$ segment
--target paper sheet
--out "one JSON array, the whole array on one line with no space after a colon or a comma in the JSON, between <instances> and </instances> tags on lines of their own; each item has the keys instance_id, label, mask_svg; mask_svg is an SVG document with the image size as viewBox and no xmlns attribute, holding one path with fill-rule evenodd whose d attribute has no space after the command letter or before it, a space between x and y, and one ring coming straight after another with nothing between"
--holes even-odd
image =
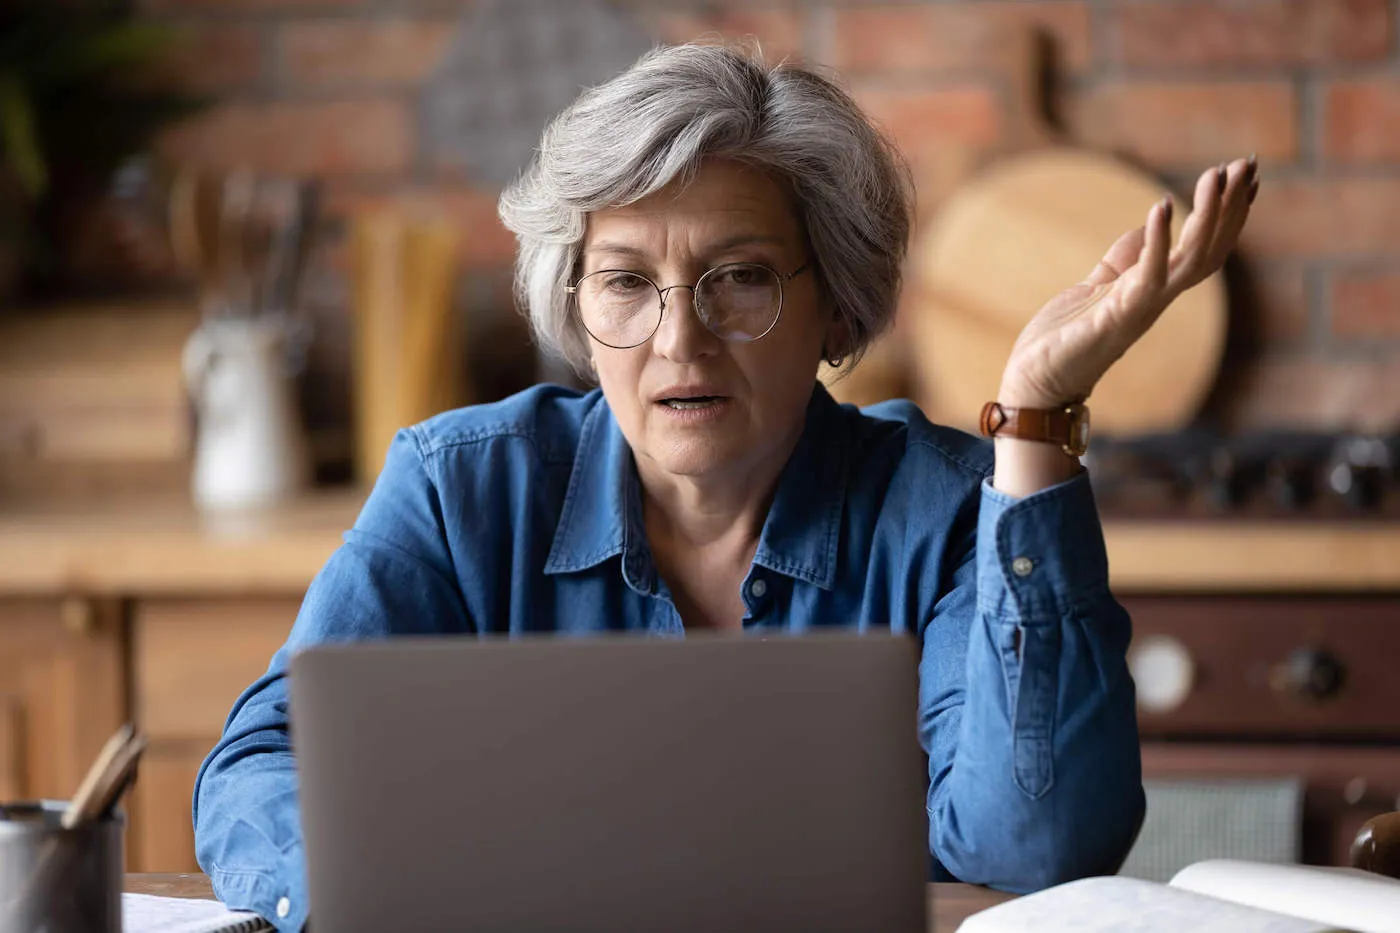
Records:
<instances>
[{"instance_id":1,"label":"paper sheet","mask_svg":"<svg viewBox=\"0 0 1400 933\"><path fill-rule=\"evenodd\" d=\"M1095 877L1067 883L995 906L968 917L959 928L959 933L1144 933L1331 933L1334 928L1316 922L1232 903L1212 897L1143 880L1121 877Z\"/></svg>"},{"instance_id":2,"label":"paper sheet","mask_svg":"<svg viewBox=\"0 0 1400 933\"><path fill-rule=\"evenodd\" d=\"M1342 927L1362 933L1400 933L1400 881L1352 868L1267 864L1218 859L1196 863L1178 872L1170 883L1176 887Z\"/></svg>"},{"instance_id":3,"label":"paper sheet","mask_svg":"<svg viewBox=\"0 0 1400 933\"><path fill-rule=\"evenodd\" d=\"M230 911L219 901L164 897L126 893L122 894L123 933L254 933L273 929L255 913L240 911Z\"/></svg>"}]
</instances>

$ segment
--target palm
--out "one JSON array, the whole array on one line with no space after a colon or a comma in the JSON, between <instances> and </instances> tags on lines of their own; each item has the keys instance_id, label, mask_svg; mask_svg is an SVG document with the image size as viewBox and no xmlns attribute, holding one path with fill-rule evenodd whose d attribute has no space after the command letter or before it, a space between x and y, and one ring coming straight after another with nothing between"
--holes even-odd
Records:
<instances>
[{"instance_id":1,"label":"palm","mask_svg":"<svg viewBox=\"0 0 1400 933\"><path fill-rule=\"evenodd\" d=\"M1237 160L1229 165L1226 185L1220 185L1215 167L1203 173L1195 188L1193 209L1183 226L1178 246L1171 248L1169 202L1158 202L1149 212L1146 225L1123 234L1083 281L1065 290L1047 302L1021 332L1008 359L999 400L1010 405L1046 407L1086 398L1109 367L1139 339L1176 297L1218 269L1234 247L1246 219L1257 183L1254 161Z\"/></svg>"}]
</instances>

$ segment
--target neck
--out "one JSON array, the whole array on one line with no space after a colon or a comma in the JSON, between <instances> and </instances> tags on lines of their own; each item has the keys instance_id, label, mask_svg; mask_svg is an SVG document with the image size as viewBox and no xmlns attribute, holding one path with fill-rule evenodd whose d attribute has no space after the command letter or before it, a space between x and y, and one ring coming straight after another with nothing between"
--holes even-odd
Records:
<instances>
[{"instance_id":1,"label":"neck","mask_svg":"<svg viewBox=\"0 0 1400 933\"><path fill-rule=\"evenodd\" d=\"M800 425L792 438L771 456L718 475L688 476L665 473L639 461L637 465L641 484L645 525L654 550L667 548L743 550L751 560L773 499L779 477L800 435Z\"/></svg>"}]
</instances>

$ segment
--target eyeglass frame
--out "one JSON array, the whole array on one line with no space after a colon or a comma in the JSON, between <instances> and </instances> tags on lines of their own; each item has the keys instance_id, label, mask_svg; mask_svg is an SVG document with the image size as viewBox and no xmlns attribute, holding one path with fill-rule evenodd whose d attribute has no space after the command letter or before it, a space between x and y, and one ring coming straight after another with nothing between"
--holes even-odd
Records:
<instances>
[{"instance_id":1,"label":"eyeglass frame","mask_svg":"<svg viewBox=\"0 0 1400 933\"><path fill-rule=\"evenodd\" d=\"M785 301L784 285L811 267L812 263L809 258L791 273L783 274L764 263L742 261L722 264L707 270L691 285L680 283L662 288L646 275L635 270L607 268L593 271L582 276L573 283L565 285L565 292L574 298L575 310L579 315L581 325L591 338L612 349L635 349L653 338L664 322L668 292L678 288L691 289L693 306L695 306L699 288L706 278L718 271L738 266L750 266L760 268L772 274L778 282L779 292L778 307L771 322L764 332L748 340L725 337L715 334L697 310L697 314L706 330L723 340L738 343L753 343L765 337L778 324ZM608 343L594 335L583 320L581 310L578 306L578 287L585 278L611 272L636 276L650 284L657 293L660 307L658 316L652 331L636 343L623 346Z\"/></svg>"}]
</instances>

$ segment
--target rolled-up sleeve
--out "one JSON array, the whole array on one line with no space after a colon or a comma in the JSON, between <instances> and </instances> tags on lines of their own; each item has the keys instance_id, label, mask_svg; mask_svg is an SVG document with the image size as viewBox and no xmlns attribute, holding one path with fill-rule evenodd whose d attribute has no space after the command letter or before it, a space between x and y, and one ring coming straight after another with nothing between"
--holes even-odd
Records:
<instances>
[{"instance_id":1,"label":"rolled-up sleeve","mask_svg":"<svg viewBox=\"0 0 1400 933\"><path fill-rule=\"evenodd\" d=\"M292 739L289 732L288 667L293 653L312 644L402 634L470 631L470 626L442 531L439 501L411 428L399 434L390 449L383 470L354 527L312 583L285 644L272 659L268 671L238 698L227 720L222 737L205 760L197 776L193 798L196 856L219 898L230 907L255 911L282 931L300 930L307 924L308 902Z\"/></svg>"},{"instance_id":2,"label":"rolled-up sleeve","mask_svg":"<svg viewBox=\"0 0 1400 933\"><path fill-rule=\"evenodd\" d=\"M921 731L930 758L929 827L935 875L1024 893L1078 877L1115 872L1136 837L1145 809L1133 690L1125 659L1131 632L1130 619L1110 593L1103 536L1086 473L1018 500L983 482L976 521L956 544L949 581L924 629L921 674Z\"/></svg>"}]
</instances>

